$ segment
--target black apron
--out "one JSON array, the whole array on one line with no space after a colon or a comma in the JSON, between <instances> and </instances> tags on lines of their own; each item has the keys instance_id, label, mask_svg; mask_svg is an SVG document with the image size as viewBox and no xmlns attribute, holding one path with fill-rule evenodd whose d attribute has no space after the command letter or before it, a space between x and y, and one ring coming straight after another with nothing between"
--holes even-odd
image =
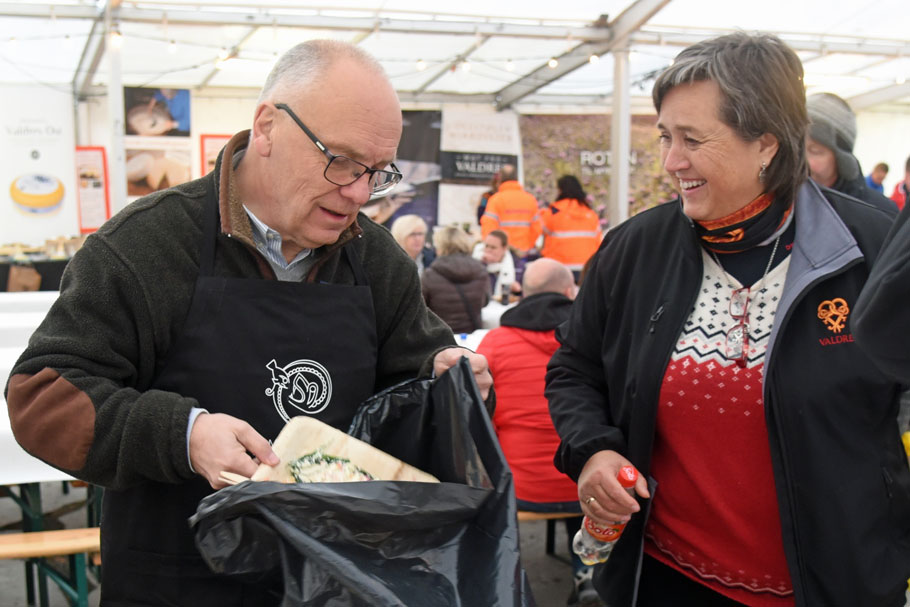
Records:
<instances>
[{"instance_id":1,"label":"black apron","mask_svg":"<svg viewBox=\"0 0 910 607\"><path fill-rule=\"evenodd\" d=\"M262 436L273 441L289 417L307 414L346 431L358 405L373 393L377 358L377 341L371 293L360 260L349 245L342 248L355 276L356 285L334 285L213 276L218 220L217 199L210 185L199 276L184 329L150 389L170 391L195 399L211 413L226 413L250 423ZM102 605L256 606L278 605L281 595L281 579L238 580L214 575L199 556L187 521L202 497L213 492L208 482L199 476L182 484L146 483L125 491L105 491L102 522Z\"/></svg>"}]
</instances>

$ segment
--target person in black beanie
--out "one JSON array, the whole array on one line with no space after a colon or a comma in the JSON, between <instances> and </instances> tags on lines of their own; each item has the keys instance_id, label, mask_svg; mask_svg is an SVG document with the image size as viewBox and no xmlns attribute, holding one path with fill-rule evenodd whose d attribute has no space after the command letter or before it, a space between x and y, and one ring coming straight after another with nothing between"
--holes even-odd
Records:
<instances>
[{"instance_id":1,"label":"person in black beanie","mask_svg":"<svg viewBox=\"0 0 910 607\"><path fill-rule=\"evenodd\" d=\"M811 178L820 185L850 195L896 215L897 205L880 193L873 190L867 186L858 159L852 154L857 133L856 118L849 106L842 98L830 93L818 93L807 98L807 108L810 121L809 134L807 141L807 154Z\"/></svg>"}]
</instances>

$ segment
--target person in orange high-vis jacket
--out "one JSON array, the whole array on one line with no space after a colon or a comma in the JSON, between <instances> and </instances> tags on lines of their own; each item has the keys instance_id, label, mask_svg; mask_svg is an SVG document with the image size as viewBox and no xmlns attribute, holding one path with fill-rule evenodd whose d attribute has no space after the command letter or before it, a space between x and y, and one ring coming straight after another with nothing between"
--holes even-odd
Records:
<instances>
[{"instance_id":1,"label":"person in orange high-vis jacket","mask_svg":"<svg viewBox=\"0 0 910 607\"><path fill-rule=\"evenodd\" d=\"M501 183L496 194L490 197L485 212L480 221L483 239L491 232L498 229L506 233L510 244L518 253L519 257L524 258L535 248L537 240L541 234L538 203L536 198L525 190L517 180L517 169L511 165L504 165L501 169Z\"/></svg>"},{"instance_id":2,"label":"person in orange high-vis jacket","mask_svg":"<svg viewBox=\"0 0 910 607\"><path fill-rule=\"evenodd\" d=\"M557 260L571 269L577 281L584 265L596 251L602 239L599 217L587 201L587 196L577 178L571 175L564 175L556 182L559 192L557 201L542 210L541 217L544 239L542 256Z\"/></svg>"}]
</instances>

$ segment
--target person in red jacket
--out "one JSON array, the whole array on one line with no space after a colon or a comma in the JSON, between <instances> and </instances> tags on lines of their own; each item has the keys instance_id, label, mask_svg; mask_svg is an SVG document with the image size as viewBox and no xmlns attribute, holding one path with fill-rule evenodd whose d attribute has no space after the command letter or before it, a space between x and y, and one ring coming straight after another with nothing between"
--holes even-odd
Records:
<instances>
[{"instance_id":1,"label":"person in red jacket","mask_svg":"<svg viewBox=\"0 0 910 607\"><path fill-rule=\"evenodd\" d=\"M550 418L544 391L546 365L558 346L554 329L567 318L577 291L572 274L566 266L552 259L541 258L527 265L522 281L524 296L519 304L502 315L501 326L486 334L476 350L487 357L493 374L497 392L497 404L493 418L493 423L506 458L513 473L518 509L539 512L581 512L576 483L555 468L553 460L559 440ZM573 568L575 575L569 605L602 605L591 582L591 572L573 553ZM567 536L572 539L582 520L580 515L566 520Z\"/></svg>"},{"instance_id":2,"label":"person in red jacket","mask_svg":"<svg viewBox=\"0 0 910 607\"><path fill-rule=\"evenodd\" d=\"M574 175L563 175L557 182L559 193L556 201L541 211L541 221L544 238L542 256L554 259L568 266L578 282L581 271L588 260L596 251L602 239L599 216L591 207L580 181Z\"/></svg>"},{"instance_id":3,"label":"person in red jacket","mask_svg":"<svg viewBox=\"0 0 910 607\"><path fill-rule=\"evenodd\" d=\"M910 195L910 157L908 157L905 166L905 173L904 180L895 185L894 190L891 196L891 200L895 202L898 208L902 210Z\"/></svg>"}]
</instances>

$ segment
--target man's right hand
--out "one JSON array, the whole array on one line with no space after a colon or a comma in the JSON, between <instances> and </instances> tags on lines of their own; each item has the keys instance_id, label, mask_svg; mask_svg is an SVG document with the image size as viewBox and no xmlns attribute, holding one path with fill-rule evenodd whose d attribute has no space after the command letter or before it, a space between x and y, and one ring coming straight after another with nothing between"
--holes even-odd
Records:
<instances>
[{"instance_id":1,"label":"man's right hand","mask_svg":"<svg viewBox=\"0 0 910 607\"><path fill-rule=\"evenodd\" d=\"M279 464L279 459L272 449L268 441L257 432L246 422L234 417L224 414L201 413L196 419L190 434L189 449L190 462L196 473L204 477L214 489L219 489L227 485L219 479L221 470L249 477L258 469L258 464L248 453L252 453L259 461L273 466Z\"/></svg>"}]
</instances>

